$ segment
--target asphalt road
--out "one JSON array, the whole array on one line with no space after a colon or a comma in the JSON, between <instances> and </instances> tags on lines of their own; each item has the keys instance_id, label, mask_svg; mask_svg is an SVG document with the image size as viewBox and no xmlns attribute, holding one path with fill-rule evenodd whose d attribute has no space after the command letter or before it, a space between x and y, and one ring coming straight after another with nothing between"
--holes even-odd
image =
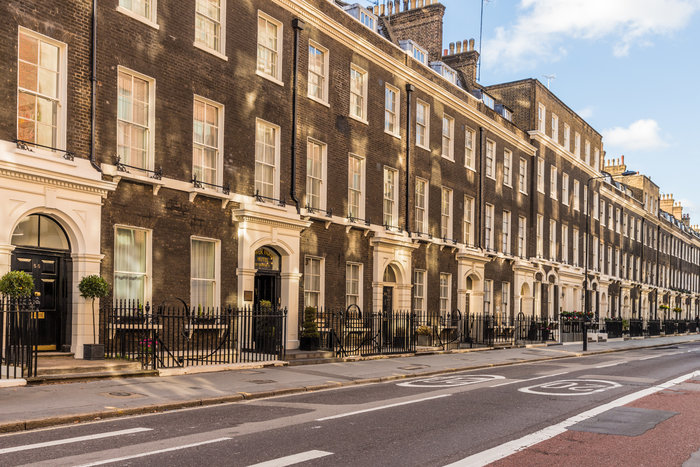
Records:
<instances>
[{"instance_id":1,"label":"asphalt road","mask_svg":"<svg viewBox=\"0 0 700 467\"><path fill-rule=\"evenodd\" d=\"M542 430L578 414L700 369L700 342L673 346L533 364L526 364L419 379L411 379L296 395L177 411L0 436L0 464L4 466L25 465L88 465L247 466L259 464L274 466L295 465L345 465L376 466L448 465Z\"/></svg>"}]
</instances>

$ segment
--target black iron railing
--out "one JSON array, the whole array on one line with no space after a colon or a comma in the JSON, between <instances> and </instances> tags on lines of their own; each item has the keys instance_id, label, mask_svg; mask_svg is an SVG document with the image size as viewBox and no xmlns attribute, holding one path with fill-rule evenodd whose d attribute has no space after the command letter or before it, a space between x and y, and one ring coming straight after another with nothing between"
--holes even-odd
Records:
<instances>
[{"instance_id":1,"label":"black iron railing","mask_svg":"<svg viewBox=\"0 0 700 467\"><path fill-rule=\"evenodd\" d=\"M37 356L36 347L38 343L38 329L37 302L33 299L18 299L0 298L0 379L11 379L36 377L37 371Z\"/></svg>"},{"instance_id":2,"label":"black iron railing","mask_svg":"<svg viewBox=\"0 0 700 467\"><path fill-rule=\"evenodd\" d=\"M110 358L123 358L141 362L143 369L173 368L190 366L279 360L284 359L287 309L267 308L237 308L229 306L220 308L158 307L151 309L148 303L144 306L135 301L120 301L102 310L103 327L103 341L105 345L105 355Z\"/></svg>"},{"instance_id":3,"label":"black iron railing","mask_svg":"<svg viewBox=\"0 0 700 467\"><path fill-rule=\"evenodd\" d=\"M257 202L265 203L265 202L269 201L277 203L280 207L285 207L287 203L284 199L279 199L271 197L264 196L259 193L259 190L256 190L254 196Z\"/></svg>"},{"instance_id":4,"label":"black iron railing","mask_svg":"<svg viewBox=\"0 0 700 467\"><path fill-rule=\"evenodd\" d=\"M358 218L348 215L347 220L352 223L356 223L357 224L362 223L366 226L370 226L371 224L371 218L363 219Z\"/></svg>"},{"instance_id":5,"label":"black iron railing","mask_svg":"<svg viewBox=\"0 0 700 467\"><path fill-rule=\"evenodd\" d=\"M317 213L323 213L326 217L331 218L333 215L332 209L324 209L313 207L308 204L305 207L307 213L313 215Z\"/></svg>"},{"instance_id":6,"label":"black iron railing","mask_svg":"<svg viewBox=\"0 0 700 467\"><path fill-rule=\"evenodd\" d=\"M198 180L196 173L191 181L194 187L201 189L207 186L221 191L222 194L226 195L230 195L230 188L229 184L218 185L202 181L203 180Z\"/></svg>"},{"instance_id":7,"label":"black iron railing","mask_svg":"<svg viewBox=\"0 0 700 467\"><path fill-rule=\"evenodd\" d=\"M120 156L115 156L115 166L118 171L124 173L130 173L129 169L136 170L149 174L150 178L157 180L161 180L163 176L163 172L162 167L158 167L157 169L153 170L148 169L123 163Z\"/></svg>"},{"instance_id":8,"label":"black iron railing","mask_svg":"<svg viewBox=\"0 0 700 467\"><path fill-rule=\"evenodd\" d=\"M70 161L74 161L76 155L71 151L65 150L37 143L24 140L15 139L14 141L18 149L24 150L28 151L33 152L32 147L42 148L57 152L63 153L62 157L66 160Z\"/></svg>"}]
</instances>

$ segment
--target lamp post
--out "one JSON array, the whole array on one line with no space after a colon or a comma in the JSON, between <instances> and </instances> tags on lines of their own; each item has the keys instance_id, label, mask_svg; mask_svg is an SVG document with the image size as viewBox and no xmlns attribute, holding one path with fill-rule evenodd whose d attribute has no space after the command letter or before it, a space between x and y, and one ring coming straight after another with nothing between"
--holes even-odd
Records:
<instances>
[{"instance_id":1,"label":"lamp post","mask_svg":"<svg viewBox=\"0 0 700 467\"><path fill-rule=\"evenodd\" d=\"M584 315L582 323L583 343L583 351L587 351L587 332L588 316L590 305L588 286L589 262L590 211L590 181L608 178L613 179L616 177L636 175L639 172L633 171L627 171L614 176L608 173L605 173L600 176L590 177L587 181L586 186L587 192L586 207L585 211L586 219L585 242L585 259L584 263L585 267L584 288Z\"/></svg>"}]
</instances>

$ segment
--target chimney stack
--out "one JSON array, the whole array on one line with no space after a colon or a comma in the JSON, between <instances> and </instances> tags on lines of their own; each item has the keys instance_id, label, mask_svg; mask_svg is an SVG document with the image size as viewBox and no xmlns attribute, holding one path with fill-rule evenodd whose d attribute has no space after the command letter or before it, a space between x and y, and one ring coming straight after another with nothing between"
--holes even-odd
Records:
<instances>
[{"instance_id":1,"label":"chimney stack","mask_svg":"<svg viewBox=\"0 0 700 467\"><path fill-rule=\"evenodd\" d=\"M441 60L460 74L460 81L465 84L467 88L471 88L475 87L476 77L476 68L479 56L473 47L474 39L457 41L457 46L455 51L454 43L450 44L449 56L448 54Z\"/></svg>"},{"instance_id":2,"label":"chimney stack","mask_svg":"<svg viewBox=\"0 0 700 467\"><path fill-rule=\"evenodd\" d=\"M428 61L441 61L442 51L444 6L435 0L410 0L410 9L408 0L403 2L404 8L401 8L401 1L395 1L391 0L388 4L387 18L383 20L391 30L396 41L411 40L428 51ZM380 16L384 16L383 4Z\"/></svg>"}]
</instances>

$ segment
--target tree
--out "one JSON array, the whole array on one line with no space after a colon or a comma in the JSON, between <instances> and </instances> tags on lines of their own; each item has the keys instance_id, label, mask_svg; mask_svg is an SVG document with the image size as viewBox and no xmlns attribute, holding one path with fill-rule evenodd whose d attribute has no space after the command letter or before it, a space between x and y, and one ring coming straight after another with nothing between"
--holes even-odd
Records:
<instances>
[{"instance_id":1,"label":"tree","mask_svg":"<svg viewBox=\"0 0 700 467\"><path fill-rule=\"evenodd\" d=\"M109 293L109 286L105 280L99 275L90 275L82 278L78 286L81 297L88 299L92 299L93 332L93 341L97 344L96 331L96 325L97 321L95 313L95 298L105 298Z\"/></svg>"},{"instance_id":2,"label":"tree","mask_svg":"<svg viewBox=\"0 0 700 467\"><path fill-rule=\"evenodd\" d=\"M34 289L34 284L33 277L28 273L21 271L10 271L0 278L0 293L8 297L14 301L24 298L30 297Z\"/></svg>"}]
</instances>

